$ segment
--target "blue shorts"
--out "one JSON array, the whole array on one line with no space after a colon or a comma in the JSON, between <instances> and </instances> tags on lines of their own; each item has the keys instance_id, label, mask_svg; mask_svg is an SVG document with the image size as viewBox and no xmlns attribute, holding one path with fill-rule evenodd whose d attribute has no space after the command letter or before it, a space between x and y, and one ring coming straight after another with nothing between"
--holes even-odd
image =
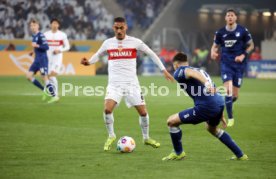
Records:
<instances>
[{"instance_id":1,"label":"blue shorts","mask_svg":"<svg viewBox=\"0 0 276 179\"><path fill-rule=\"evenodd\" d=\"M44 56L45 57L35 58L35 59L31 66L30 65L29 71L36 73L38 71L40 71L41 75L46 76L44 75L48 75L48 59L46 55L46 57Z\"/></svg>"},{"instance_id":2,"label":"blue shorts","mask_svg":"<svg viewBox=\"0 0 276 179\"><path fill-rule=\"evenodd\" d=\"M195 107L187 109L178 113L180 119L183 124L194 124L194 125L202 122L206 122L210 125L213 126L217 126L220 122L221 118L223 114L224 106L221 106L213 108L208 108L204 107L196 106Z\"/></svg>"},{"instance_id":3,"label":"blue shorts","mask_svg":"<svg viewBox=\"0 0 276 179\"><path fill-rule=\"evenodd\" d=\"M230 66L226 64L221 64L221 77L223 81L223 83L227 81L228 81L232 80L233 82L233 86L240 88L241 87L243 78L244 71L243 69L245 68L235 68Z\"/></svg>"}]
</instances>

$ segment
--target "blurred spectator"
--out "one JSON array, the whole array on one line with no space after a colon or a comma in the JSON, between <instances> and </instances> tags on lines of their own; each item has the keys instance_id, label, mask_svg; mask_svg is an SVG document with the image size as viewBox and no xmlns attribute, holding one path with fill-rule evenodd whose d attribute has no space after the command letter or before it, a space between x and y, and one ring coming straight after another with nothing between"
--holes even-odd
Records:
<instances>
[{"instance_id":1,"label":"blurred spectator","mask_svg":"<svg viewBox=\"0 0 276 179\"><path fill-rule=\"evenodd\" d=\"M121 0L117 0L118 4L122 6L125 12L124 13L126 17L128 23L129 20L131 24L131 25L135 23L133 22L135 22L140 25L141 28L144 29L148 28L161 11L169 1L169 0ZM130 31L133 27L131 26Z\"/></svg>"},{"instance_id":2,"label":"blurred spectator","mask_svg":"<svg viewBox=\"0 0 276 179\"><path fill-rule=\"evenodd\" d=\"M249 60L254 61L258 61L262 59L261 52L260 53L260 48L257 46L256 46L254 51L252 53L249 58Z\"/></svg>"},{"instance_id":3,"label":"blurred spectator","mask_svg":"<svg viewBox=\"0 0 276 179\"><path fill-rule=\"evenodd\" d=\"M12 51L16 50L16 48L14 44L13 43L9 43L9 45L4 49L7 51Z\"/></svg>"},{"instance_id":4,"label":"blurred spectator","mask_svg":"<svg viewBox=\"0 0 276 179\"><path fill-rule=\"evenodd\" d=\"M0 30L0 37L6 39L20 38L31 39L31 34L28 23L32 19L37 19L40 23L40 30L43 32L49 29L50 20L53 18L57 18L61 20L61 27L68 35L69 39L83 40L90 39L95 39L96 35L96 32L101 31L107 38L113 36L112 30L113 20L113 16L105 8L100 0L46 0L48 1L40 0L1 0L0 5L0 23L2 24Z\"/></svg>"},{"instance_id":5,"label":"blurred spectator","mask_svg":"<svg viewBox=\"0 0 276 179\"><path fill-rule=\"evenodd\" d=\"M205 48L199 49L201 48L196 48L194 51L192 59L191 66L193 66L199 68L205 68L205 69L207 68L208 60L209 51Z\"/></svg>"},{"instance_id":6,"label":"blurred spectator","mask_svg":"<svg viewBox=\"0 0 276 179\"><path fill-rule=\"evenodd\" d=\"M69 50L70 51L77 51L76 45L74 44L72 44Z\"/></svg>"}]
</instances>

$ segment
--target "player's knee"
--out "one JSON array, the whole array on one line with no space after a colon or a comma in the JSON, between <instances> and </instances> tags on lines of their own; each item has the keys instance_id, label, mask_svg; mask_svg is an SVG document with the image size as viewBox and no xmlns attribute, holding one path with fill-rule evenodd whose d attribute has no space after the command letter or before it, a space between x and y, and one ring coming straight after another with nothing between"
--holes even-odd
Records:
<instances>
[{"instance_id":1,"label":"player's knee","mask_svg":"<svg viewBox=\"0 0 276 179\"><path fill-rule=\"evenodd\" d=\"M216 136L217 131L216 127L211 126L207 125L206 127L207 131L211 133L212 135Z\"/></svg>"},{"instance_id":2,"label":"player's knee","mask_svg":"<svg viewBox=\"0 0 276 179\"><path fill-rule=\"evenodd\" d=\"M173 115L171 116L167 119L167 126L170 127L174 127L178 126L175 120L174 121L174 116Z\"/></svg>"},{"instance_id":3,"label":"player's knee","mask_svg":"<svg viewBox=\"0 0 276 179\"><path fill-rule=\"evenodd\" d=\"M33 79L32 75L28 74L26 74L26 78L27 80L32 81L32 77Z\"/></svg>"},{"instance_id":4,"label":"player's knee","mask_svg":"<svg viewBox=\"0 0 276 179\"><path fill-rule=\"evenodd\" d=\"M234 102L238 100L238 96L233 96L233 102Z\"/></svg>"},{"instance_id":5,"label":"player's knee","mask_svg":"<svg viewBox=\"0 0 276 179\"><path fill-rule=\"evenodd\" d=\"M104 111L105 114L111 114L113 111L111 109L105 108Z\"/></svg>"},{"instance_id":6,"label":"player's knee","mask_svg":"<svg viewBox=\"0 0 276 179\"><path fill-rule=\"evenodd\" d=\"M146 117L147 116L147 112L145 111L141 112L138 114L143 117Z\"/></svg>"}]
</instances>

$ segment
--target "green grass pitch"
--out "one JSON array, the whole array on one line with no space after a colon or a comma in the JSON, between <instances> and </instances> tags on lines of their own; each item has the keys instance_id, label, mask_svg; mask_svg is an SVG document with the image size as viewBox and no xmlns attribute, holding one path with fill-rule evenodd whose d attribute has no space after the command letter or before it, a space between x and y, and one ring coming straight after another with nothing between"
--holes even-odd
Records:
<instances>
[{"instance_id":1,"label":"green grass pitch","mask_svg":"<svg viewBox=\"0 0 276 179\"><path fill-rule=\"evenodd\" d=\"M188 157L182 161L161 162L161 158L170 153L172 149L170 138L166 124L167 116L192 106L192 100L184 96L176 97L176 84L171 84L161 77L139 77L141 84L148 87L152 81L159 85L168 85L171 93L165 97L145 96L150 117L150 131L151 137L161 142L161 148L156 149L143 145L141 132L138 121L138 115L133 108L127 109L123 101L114 113L115 119L115 131L118 138L125 135L131 136L135 139L137 147L133 153L127 154L117 153L115 144L110 152L103 152L103 145L107 136L102 117L104 97L84 96L81 90L77 98L71 93L61 98L60 103L48 105L41 101L40 91L22 77L0 77L0 178L20 178L31 179L56 178L60 179L77 178L160 178L211 178L276 178L276 80L268 80L245 79L241 91L239 100L235 103L234 110L236 122L234 128L226 129L249 157L250 161L233 161L225 160L233 155L227 148L205 130L204 123L196 126L190 125L182 126L184 148ZM95 77L60 77L60 83L65 82L83 86L107 85L107 76L97 76ZM219 78L214 78L218 86L222 84Z\"/></svg>"}]
</instances>

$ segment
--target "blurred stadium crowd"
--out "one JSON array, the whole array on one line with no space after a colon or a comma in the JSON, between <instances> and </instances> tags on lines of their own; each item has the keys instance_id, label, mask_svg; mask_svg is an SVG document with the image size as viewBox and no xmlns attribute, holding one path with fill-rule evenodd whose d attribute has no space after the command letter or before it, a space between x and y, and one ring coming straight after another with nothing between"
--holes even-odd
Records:
<instances>
[{"instance_id":1,"label":"blurred stadium crowd","mask_svg":"<svg viewBox=\"0 0 276 179\"><path fill-rule=\"evenodd\" d=\"M76 40L84 40L88 39L103 40L113 35L112 28L113 20L114 16L107 10L100 0L46 0L48 1L40 0L2 0L0 4L0 23L3 24L0 28L0 39L31 39L31 34L27 23L33 18L38 19L41 24L41 31L44 32L49 29L50 20L54 17L60 19L62 26L62 30L66 32L69 39ZM152 0L143 0L139 1L133 0L117 0L118 4L120 4L124 10L124 13L128 23L130 32L133 29L134 25L138 25L143 29L147 28L153 21L157 15L169 0L162 0L158 1Z\"/></svg>"}]
</instances>

